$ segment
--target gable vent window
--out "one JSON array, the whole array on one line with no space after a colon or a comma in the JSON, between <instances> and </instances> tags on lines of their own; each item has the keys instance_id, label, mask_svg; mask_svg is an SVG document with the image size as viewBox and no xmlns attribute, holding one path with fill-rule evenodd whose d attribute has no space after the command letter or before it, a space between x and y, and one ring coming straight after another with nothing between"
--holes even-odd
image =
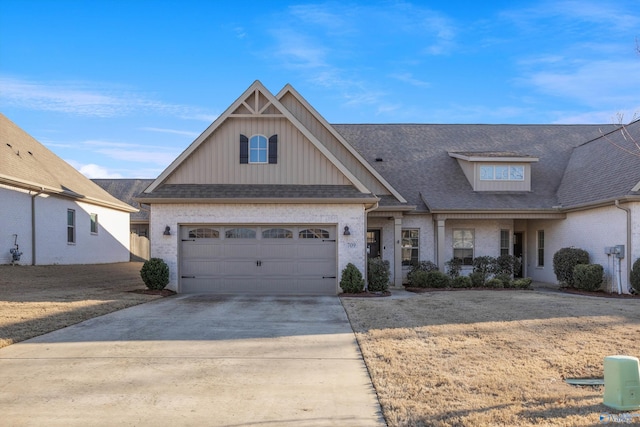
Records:
<instances>
[{"instance_id":1,"label":"gable vent window","mask_svg":"<svg viewBox=\"0 0 640 427\"><path fill-rule=\"evenodd\" d=\"M244 135L240 135L240 164L277 164L278 152L277 146L278 142L278 135L273 135L268 138L262 135L253 135L250 138Z\"/></svg>"},{"instance_id":2,"label":"gable vent window","mask_svg":"<svg viewBox=\"0 0 640 427\"><path fill-rule=\"evenodd\" d=\"M480 167L480 179L484 181L524 181L524 166L516 165L484 165Z\"/></svg>"}]
</instances>

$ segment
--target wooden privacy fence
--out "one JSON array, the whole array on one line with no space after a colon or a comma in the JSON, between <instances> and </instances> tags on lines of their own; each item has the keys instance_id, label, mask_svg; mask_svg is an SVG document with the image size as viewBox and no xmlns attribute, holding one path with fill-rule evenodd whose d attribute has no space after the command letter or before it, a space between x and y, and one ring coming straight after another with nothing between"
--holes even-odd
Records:
<instances>
[{"instance_id":1,"label":"wooden privacy fence","mask_svg":"<svg viewBox=\"0 0 640 427\"><path fill-rule=\"evenodd\" d=\"M135 233L130 233L130 261L147 261L150 257L150 243L148 237L140 236Z\"/></svg>"}]
</instances>

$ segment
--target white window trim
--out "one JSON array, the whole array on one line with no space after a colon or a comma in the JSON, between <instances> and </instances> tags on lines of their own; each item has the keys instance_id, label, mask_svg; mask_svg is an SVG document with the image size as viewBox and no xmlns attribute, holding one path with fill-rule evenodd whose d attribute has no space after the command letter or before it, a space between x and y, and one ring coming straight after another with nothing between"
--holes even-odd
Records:
<instances>
[{"instance_id":1,"label":"white window trim","mask_svg":"<svg viewBox=\"0 0 640 427\"><path fill-rule=\"evenodd\" d=\"M269 160L269 138L264 135L260 134L256 134L249 137L248 150L248 164L267 164ZM258 148L253 149L251 144L254 138L264 138L266 145L264 149ZM265 161L252 161L252 153L255 149L259 153L264 151L265 155Z\"/></svg>"}]
</instances>

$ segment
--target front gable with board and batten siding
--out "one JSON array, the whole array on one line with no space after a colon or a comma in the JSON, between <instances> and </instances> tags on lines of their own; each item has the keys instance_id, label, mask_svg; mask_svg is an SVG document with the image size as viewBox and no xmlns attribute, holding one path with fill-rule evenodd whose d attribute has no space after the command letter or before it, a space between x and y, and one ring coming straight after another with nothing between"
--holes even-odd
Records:
<instances>
[{"instance_id":1,"label":"front gable with board and batten siding","mask_svg":"<svg viewBox=\"0 0 640 427\"><path fill-rule=\"evenodd\" d=\"M171 276L169 287L180 292L295 294L338 294L340 272L351 262L365 273L366 253L365 243L367 212L379 207L381 200L399 210L407 202L351 148L346 144L314 110L301 111L308 104L298 95L286 97L290 107L296 102L296 115L257 80L215 121L139 196L138 200L151 206L151 256L163 258L170 266Z\"/></svg>"}]
</instances>

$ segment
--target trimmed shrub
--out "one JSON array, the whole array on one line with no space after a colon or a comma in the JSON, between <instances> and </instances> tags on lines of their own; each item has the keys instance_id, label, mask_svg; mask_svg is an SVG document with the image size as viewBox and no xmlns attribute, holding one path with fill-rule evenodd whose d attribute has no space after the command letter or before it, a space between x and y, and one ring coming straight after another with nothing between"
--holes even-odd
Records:
<instances>
[{"instance_id":1,"label":"trimmed shrub","mask_svg":"<svg viewBox=\"0 0 640 427\"><path fill-rule=\"evenodd\" d=\"M420 262L413 264L410 271L407 276L409 283L412 283L412 275L418 272L427 272L434 271L438 270L438 266L434 263L430 261L420 261Z\"/></svg>"},{"instance_id":2,"label":"trimmed shrub","mask_svg":"<svg viewBox=\"0 0 640 427\"><path fill-rule=\"evenodd\" d=\"M512 288L513 286L513 282L511 274L506 273L502 272L504 273L500 273L496 274L492 280L499 280L502 284L504 288Z\"/></svg>"},{"instance_id":3,"label":"trimmed shrub","mask_svg":"<svg viewBox=\"0 0 640 427\"><path fill-rule=\"evenodd\" d=\"M364 280L362 274L356 266L350 262L343 270L340 282L340 286L344 293L359 293L363 291L364 285Z\"/></svg>"},{"instance_id":4,"label":"trimmed shrub","mask_svg":"<svg viewBox=\"0 0 640 427\"><path fill-rule=\"evenodd\" d=\"M390 265L389 261L383 260L378 257L368 259L368 268L367 272L368 284L368 290L372 292L383 292L388 289L390 277Z\"/></svg>"},{"instance_id":5,"label":"trimmed shrub","mask_svg":"<svg viewBox=\"0 0 640 427\"><path fill-rule=\"evenodd\" d=\"M437 271L433 271L427 272L427 279L428 287L433 288L445 288L449 286L450 282L449 276L442 272L435 270Z\"/></svg>"},{"instance_id":6,"label":"trimmed shrub","mask_svg":"<svg viewBox=\"0 0 640 427\"><path fill-rule=\"evenodd\" d=\"M533 280L530 278L521 278L513 281L513 284L514 288L519 289L529 289Z\"/></svg>"},{"instance_id":7,"label":"trimmed shrub","mask_svg":"<svg viewBox=\"0 0 640 427\"><path fill-rule=\"evenodd\" d=\"M574 277L573 279L574 266L582 264L589 264L589 255L587 251L577 248L567 247L569 248L562 248L555 253L553 259L553 269L557 279L563 286L574 287Z\"/></svg>"},{"instance_id":8,"label":"trimmed shrub","mask_svg":"<svg viewBox=\"0 0 640 427\"><path fill-rule=\"evenodd\" d=\"M485 287L490 288L504 288L504 284L503 281L497 278L491 278L485 282Z\"/></svg>"},{"instance_id":9,"label":"trimmed shrub","mask_svg":"<svg viewBox=\"0 0 640 427\"><path fill-rule=\"evenodd\" d=\"M163 290L169 282L169 267L161 258L151 258L144 263L140 271L141 278L149 290Z\"/></svg>"},{"instance_id":10,"label":"trimmed shrub","mask_svg":"<svg viewBox=\"0 0 640 427\"><path fill-rule=\"evenodd\" d=\"M634 263L631 271L630 278L630 283L632 288L635 292L636 293L640 293L640 258L638 258Z\"/></svg>"},{"instance_id":11,"label":"trimmed shrub","mask_svg":"<svg viewBox=\"0 0 640 427\"><path fill-rule=\"evenodd\" d=\"M472 287L484 287L486 279L486 277L481 273L477 272L473 272L468 276L470 280Z\"/></svg>"},{"instance_id":12,"label":"trimmed shrub","mask_svg":"<svg viewBox=\"0 0 640 427\"><path fill-rule=\"evenodd\" d=\"M470 288L472 285L471 280L469 277L465 276L458 276L451 279L450 283L452 288Z\"/></svg>"},{"instance_id":13,"label":"trimmed shrub","mask_svg":"<svg viewBox=\"0 0 640 427\"><path fill-rule=\"evenodd\" d=\"M500 255L496 260L495 273L500 274L502 273L511 276L520 272L521 268L521 260L513 255Z\"/></svg>"},{"instance_id":14,"label":"trimmed shrub","mask_svg":"<svg viewBox=\"0 0 640 427\"><path fill-rule=\"evenodd\" d=\"M600 289L603 279L604 270L602 265L598 264L579 264L574 267L573 276L574 286L578 289L590 291L595 291Z\"/></svg>"},{"instance_id":15,"label":"trimmed shrub","mask_svg":"<svg viewBox=\"0 0 640 427\"><path fill-rule=\"evenodd\" d=\"M412 273L409 281L409 285L412 286L422 288L427 288L429 283L428 276L429 272L418 270Z\"/></svg>"},{"instance_id":16,"label":"trimmed shrub","mask_svg":"<svg viewBox=\"0 0 640 427\"><path fill-rule=\"evenodd\" d=\"M480 256L473 259L473 273L479 273L482 277L482 285L480 286L485 286L486 282L491 274L495 273L496 267L496 258L489 256Z\"/></svg>"},{"instance_id":17,"label":"trimmed shrub","mask_svg":"<svg viewBox=\"0 0 640 427\"><path fill-rule=\"evenodd\" d=\"M445 265L447 269L447 273L452 279L460 276L460 272L462 267L462 259L455 257L445 262Z\"/></svg>"}]
</instances>

